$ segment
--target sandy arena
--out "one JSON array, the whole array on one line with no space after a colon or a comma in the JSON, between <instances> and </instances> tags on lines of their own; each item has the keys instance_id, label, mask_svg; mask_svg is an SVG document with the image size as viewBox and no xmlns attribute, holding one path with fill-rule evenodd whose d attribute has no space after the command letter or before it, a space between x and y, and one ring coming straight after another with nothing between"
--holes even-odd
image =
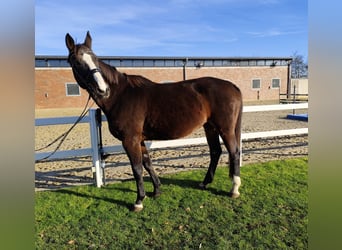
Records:
<instances>
[{"instance_id":1,"label":"sandy arena","mask_svg":"<svg viewBox=\"0 0 342 250\"><path fill-rule=\"evenodd\" d=\"M92 163L90 157L86 157L59 161L55 161L39 163L35 163L35 186L36 190L54 189L63 187L79 185L84 185L93 183L91 168ZM308 155L308 135L301 135L299 136L292 136L274 137L266 139L259 139L247 141L243 141L243 165L258 162L265 162L271 160L300 157ZM207 168L209 163L209 152L208 147L205 143L204 145L187 147L160 149L156 149L150 150L150 156L155 169L158 175L192 169L200 169ZM265 112L243 113L242 128L242 133L300 128L308 127L308 122L289 120L285 118L287 114L292 113L292 110L284 111L271 111ZM127 179L132 179L133 177L128 158L125 153L116 153L106 158L106 183L110 183ZM88 124L78 124L69 135L59 150L86 148L90 148L90 133ZM35 128L35 147L36 149L44 146L63 133L72 125L61 125L38 127ZM81 109L75 109L53 110L36 110L36 118L41 117L78 116L81 113ZM107 123L103 123L103 142L104 146L119 144L121 143L109 134ZM219 165L226 165L228 161L228 155L226 150L222 144L223 153L220 159ZM188 138L203 137L205 132L201 129L188 136ZM307 113L307 110L296 110L296 113ZM46 152L54 150L54 146L45 150Z\"/></svg>"}]
</instances>

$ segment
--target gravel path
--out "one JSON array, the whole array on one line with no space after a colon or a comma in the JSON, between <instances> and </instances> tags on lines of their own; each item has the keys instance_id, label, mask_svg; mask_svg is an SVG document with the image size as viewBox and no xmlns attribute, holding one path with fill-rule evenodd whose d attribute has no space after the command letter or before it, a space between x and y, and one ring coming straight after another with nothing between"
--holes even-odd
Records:
<instances>
[{"instance_id":1,"label":"gravel path","mask_svg":"<svg viewBox=\"0 0 342 250\"><path fill-rule=\"evenodd\" d=\"M36 190L52 189L69 186L89 184L93 182L91 168L92 163L90 157L81 158L59 161L54 161L35 164L35 184ZM300 136L289 136L243 141L243 155L242 160L244 165L257 162L265 162L270 160L291 158L304 156L308 155L308 135L302 135ZM160 175L184 170L207 168L209 161L209 153L207 145L186 147L159 149L150 150L150 155L156 172ZM290 120L285 119L286 115L293 111L270 111L268 112L244 113L242 122L243 133L276 130L299 128L303 128L308 126L308 122ZM107 183L133 178L132 172L126 154L122 153L116 153L106 158L106 179ZM74 128L62 146L60 150L84 148L90 147L90 138L89 125L85 124L79 124ZM46 145L58 136L67 130L71 125L57 125L55 126L36 127L35 142L35 147L38 148ZM103 125L103 146L119 144L121 143L110 135L106 122ZM228 161L228 155L226 150L223 146L223 153L218 164L226 165ZM204 136L204 131L201 129L188 136L190 138ZM45 111L46 113L37 115L44 116L58 116ZM296 113L307 113L307 110L297 110ZM51 147L45 151L50 151L55 148Z\"/></svg>"}]
</instances>

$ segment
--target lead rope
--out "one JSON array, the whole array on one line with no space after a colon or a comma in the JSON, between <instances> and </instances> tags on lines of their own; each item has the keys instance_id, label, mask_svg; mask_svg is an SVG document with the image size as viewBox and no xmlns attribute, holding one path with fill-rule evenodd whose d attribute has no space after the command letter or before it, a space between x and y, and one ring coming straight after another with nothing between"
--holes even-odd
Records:
<instances>
[{"instance_id":1,"label":"lead rope","mask_svg":"<svg viewBox=\"0 0 342 250\"><path fill-rule=\"evenodd\" d=\"M57 151L61 146L64 141L72 130L85 116L94 103L92 103L88 109L87 109L89 102L91 98L89 94L89 96L87 102L83 110L78 118L72 126L65 132L52 141L52 142L45 146L41 148L35 149L35 152L40 151L49 147L54 144L60 140L60 141L56 148L47 156L41 159L35 161L38 162L42 162L50 157L57 152Z\"/></svg>"}]
</instances>

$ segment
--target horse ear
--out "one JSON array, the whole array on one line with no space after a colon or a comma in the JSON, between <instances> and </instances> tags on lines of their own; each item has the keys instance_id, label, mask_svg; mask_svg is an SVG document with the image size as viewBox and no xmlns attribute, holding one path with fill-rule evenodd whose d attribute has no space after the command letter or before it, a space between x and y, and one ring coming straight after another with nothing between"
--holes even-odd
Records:
<instances>
[{"instance_id":1,"label":"horse ear","mask_svg":"<svg viewBox=\"0 0 342 250\"><path fill-rule=\"evenodd\" d=\"M91 49L92 43L92 39L88 30L86 36L84 43L87 47Z\"/></svg>"},{"instance_id":2,"label":"horse ear","mask_svg":"<svg viewBox=\"0 0 342 250\"><path fill-rule=\"evenodd\" d=\"M68 34L70 33L67 33L65 39L66 45L69 50L70 51L74 50L75 44L73 38Z\"/></svg>"}]
</instances>

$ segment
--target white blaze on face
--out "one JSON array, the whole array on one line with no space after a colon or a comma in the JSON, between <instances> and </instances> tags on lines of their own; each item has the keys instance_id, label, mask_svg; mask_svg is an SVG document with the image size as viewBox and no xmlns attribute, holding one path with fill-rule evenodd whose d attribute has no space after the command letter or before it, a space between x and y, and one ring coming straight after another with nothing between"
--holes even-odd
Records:
<instances>
[{"instance_id":1,"label":"white blaze on face","mask_svg":"<svg viewBox=\"0 0 342 250\"><path fill-rule=\"evenodd\" d=\"M102 76L100 72L95 72L93 75L96 82L97 82L98 86L101 91L106 92L106 91L108 87ZM89 54L85 53L84 53L82 58L88 66L90 70L96 69L97 68L95 64L92 60L92 58Z\"/></svg>"}]
</instances>

